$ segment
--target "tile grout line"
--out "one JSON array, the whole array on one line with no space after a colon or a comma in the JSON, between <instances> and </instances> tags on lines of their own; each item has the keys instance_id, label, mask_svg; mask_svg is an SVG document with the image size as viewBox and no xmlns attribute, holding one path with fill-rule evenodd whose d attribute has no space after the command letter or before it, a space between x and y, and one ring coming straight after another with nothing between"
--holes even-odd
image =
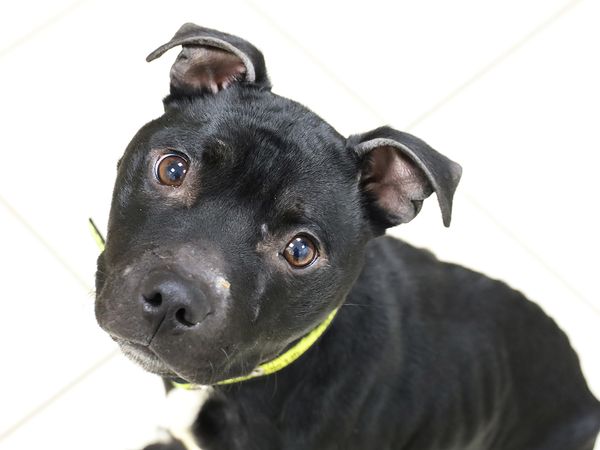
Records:
<instances>
[{"instance_id":1,"label":"tile grout line","mask_svg":"<svg viewBox=\"0 0 600 450\"><path fill-rule=\"evenodd\" d=\"M70 382L62 387L60 390L40 404L20 419L6 430L0 434L0 442L7 438L30 420L48 408L53 403L69 391L83 382L93 373L98 369L103 366L119 354L119 350L114 350L102 358Z\"/></svg>"},{"instance_id":2,"label":"tile grout line","mask_svg":"<svg viewBox=\"0 0 600 450\"><path fill-rule=\"evenodd\" d=\"M0 204L23 226L27 229L30 233L59 263L77 282L88 293L94 291L82 277L81 277L49 242L45 239L33 227L13 206L0 195ZM72 3L24 35L18 38L4 48L0 48L0 58L6 55L39 33L52 26L88 1L89 0L79 0Z\"/></svg>"},{"instance_id":3,"label":"tile grout line","mask_svg":"<svg viewBox=\"0 0 600 450\"><path fill-rule=\"evenodd\" d=\"M0 434L0 442L8 437L24 425L31 419L43 411L60 398L82 382L98 369L103 366L119 354L119 350L115 350L94 364L39 405L25 415L9 428ZM55 248L7 201L0 194L0 203L56 260L77 282L86 292L93 292L93 290L78 272L77 273ZM34 28L26 34L18 38L7 46L0 49L0 58L4 57L39 33L49 28L87 2L87 0L80 0L71 4L41 24Z\"/></svg>"},{"instance_id":4,"label":"tile grout line","mask_svg":"<svg viewBox=\"0 0 600 450\"><path fill-rule=\"evenodd\" d=\"M0 434L0 442L8 437L24 425L31 419L43 411L65 394L85 380L94 372L119 354L119 350L115 350L97 362L64 386L59 390L21 418L9 428ZM13 206L0 195L0 203L56 260L77 282L86 292L93 292L93 290L88 284L70 265L52 245L39 233L32 226ZM0 49L0 58L8 54L39 33L47 29L55 24L85 3L88 0L80 0L73 3L24 35L18 38L7 46Z\"/></svg>"},{"instance_id":5,"label":"tile grout line","mask_svg":"<svg viewBox=\"0 0 600 450\"><path fill-rule=\"evenodd\" d=\"M410 130L445 106L469 87L502 63L531 40L576 6L580 4L583 0L572 0L565 5L541 23L526 35L456 88L425 112L412 121L405 129ZM535 250L528 245L508 227L498 220L488 209L483 206L470 193L464 193L465 198L476 208L480 210L492 223L506 235L512 239L570 292L590 309L594 313L600 317L600 309L586 298L582 293L569 282L563 278L561 274L539 256Z\"/></svg>"},{"instance_id":6,"label":"tile grout line","mask_svg":"<svg viewBox=\"0 0 600 450\"><path fill-rule=\"evenodd\" d=\"M77 282L86 292L90 293L94 291L79 273L74 270L71 266L61 255L41 234L37 232L29 222L10 204L0 195L0 204L39 242L55 259ZM82 224L83 227L86 224Z\"/></svg>"},{"instance_id":7,"label":"tile grout line","mask_svg":"<svg viewBox=\"0 0 600 450\"><path fill-rule=\"evenodd\" d=\"M286 31L259 6L252 0L246 0L246 3L271 26L290 43L301 51L304 55L324 72L327 76L344 90L349 95L372 114L376 118L382 122L387 122L385 118L368 102L358 93L339 78L337 76L333 70L332 70L318 58L316 57L293 36Z\"/></svg>"},{"instance_id":8,"label":"tile grout line","mask_svg":"<svg viewBox=\"0 0 600 450\"><path fill-rule=\"evenodd\" d=\"M34 36L50 27L89 0L78 0L57 13L44 22L37 26L27 33L19 37L5 47L0 48L0 58L8 54Z\"/></svg>"},{"instance_id":9,"label":"tile grout line","mask_svg":"<svg viewBox=\"0 0 600 450\"><path fill-rule=\"evenodd\" d=\"M409 131L441 109L469 87L477 82L523 47L530 41L583 1L581 0L571 0L539 24L523 37L509 47L493 60L484 66L468 79L453 90L430 108L407 125L404 129ZM500 222L470 194L464 194L466 200L483 213L499 230L510 238L554 277L577 298L587 306L596 314L600 316L600 310L546 262L530 247L513 233L514 232ZM340 79L318 58L311 54L309 50L283 29L253 0L247 0L246 3L250 6L262 17L280 34L299 49L325 73L332 80L338 84L353 98L368 109L374 116L383 122L387 122L383 116L355 91Z\"/></svg>"},{"instance_id":10,"label":"tile grout line","mask_svg":"<svg viewBox=\"0 0 600 450\"><path fill-rule=\"evenodd\" d=\"M64 386L47 399L25 415L9 428L0 434L0 442L6 438L28 422L32 418L40 413L65 394L85 380L95 371L107 363L113 358L119 354L118 350L113 351L90 367L69 383ZM64 259L4 198L0 195L0 204L28 231L83 288L88 292L94 292L87 283Z\"/></svg>"},{"instance_id":11,"label":"tile grout line","mask_svg":"<svg viewBox=\"0 0 600 450\"><path fill-rule=\"evenodd\" d=\"M600 309L590 301L577 289L562 277L560 273L547 263L530 246L511 230L495 218L487 209L483 207L475 197L468 193L461 194L475 207L481 211L491 222L505 234L512 239L528 254L536 261L573 295L589 308L590 308L591 312L600 317Z\"/></svg>"},{"instance_id":12,"label":"tile grout line","mask_svg":"<svg viewBox=\"0 0 600 450\"><path fill-rule=\"evenodd\" d=\"M545 20L490 62L484 66L468 79L453 90L430 108L407 125L406 129L410 130L436 112L459 95L469 87L502 63L535 37L563 16L570 10L582 2L582 0L571 0L565 5Z\"/></svg>"},{"instance_id":13,"label":"tile grout line","mask_svg":"<svg viewBox=\"0 0 600 450\"><path fill-rule=\"evenodd\" d=\"M510 46L491 62L485 65L434 105L411 122L404 129L409 130L440 109L451 100L503 62L532 39L583 0L570 0L568 3L545 19L526 35ZM353 98L364 107L375 117L383 122L388 123L386 118L356 91L337 76L328 66L315 56L292 35L284 29L266 12L253 0L246 0L246 3L281 35L303 53L309 59L314 63L333 81L340 86Z\"/></svg>"}]
</instances>

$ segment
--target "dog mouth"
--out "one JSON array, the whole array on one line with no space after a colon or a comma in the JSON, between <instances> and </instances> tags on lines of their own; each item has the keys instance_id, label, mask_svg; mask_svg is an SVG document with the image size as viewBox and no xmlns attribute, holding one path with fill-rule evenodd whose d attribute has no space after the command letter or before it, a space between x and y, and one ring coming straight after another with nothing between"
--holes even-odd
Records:
<instances>
[{"instance_id":1,"label":"dog mouth","mask_svg":"<svg viewBox=\"0 0 600 450\"><path fill-rule=\"evenodd\" d=\"M174 372L170 367L166 365L162 359L147 346L140 344L120 339L115 339L124 355L147 371L165 378L173 379L181 377Z\"/></svg>"},{"instance_id":2,"label":"dog mouth","mask_svg":"<svg viewBox=\"0 0 600 450\"><path fill-rule=\"evenodd\" d=\"M209 362L208 365L199 365L174 367L159 356L155 350L150 346L145 345L118 338L112 337L118 344L123 354L129 359L148 372L179 384L186 384L191 383L196 384L209 385L213 384L223 377L224 375L217 371L215 365Z\"/></svg>"}]
</instances>

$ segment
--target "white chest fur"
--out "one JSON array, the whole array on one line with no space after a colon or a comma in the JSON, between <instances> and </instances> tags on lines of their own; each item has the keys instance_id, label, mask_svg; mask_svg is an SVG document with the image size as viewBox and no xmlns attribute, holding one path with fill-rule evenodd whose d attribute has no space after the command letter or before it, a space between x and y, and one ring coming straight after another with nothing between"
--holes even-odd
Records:
<instances>
[{"instance_id":1,"label":"white chest fur","mask_svg":"<svg viewBox=\"0 0 600 450\"><path fill-rule=\"evenodd\" d=\"M185 446L187 450L202 450L196 443L191 431L191 427L197 417L202 405L203 405L212 393L212 388L208 386L204 386L193 390L177 389L172 389L167 395L164 404L160 410L158 427L157 428L158 436L154 442L160 442L167 443L175 439L180 440Z\"/></svg>"}]
</instances>

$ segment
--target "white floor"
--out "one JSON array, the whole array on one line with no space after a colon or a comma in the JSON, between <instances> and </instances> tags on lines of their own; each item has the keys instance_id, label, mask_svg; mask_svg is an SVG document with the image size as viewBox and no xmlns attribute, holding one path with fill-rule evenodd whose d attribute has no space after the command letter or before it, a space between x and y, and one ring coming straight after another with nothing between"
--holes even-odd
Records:
<instances>
[{"instance_id":1,"label":"white floor","mask_svg":"<svg viewBox=\"0 0 600 450\"><path fill-rule=\"evenodd\" d=\"M593 391L600 397L600 298L596 287L600 257L598 183L600 140L600 2L595 0L415 1L383 2L232 0L214 2L183 0L168 2L98 0L26 0L0 3L0 120L1 126L0 235L2 310L0 317L0 449L134 449L153 426L153 402L160 401L161 383L124 360L96 325L93 315L93 274L97 251L85 224L89 215L105 227L117 159L137 128L162 112L161 98L168 90L168 72L174 53L148 65L144 56L169 38L183 22L191 21L242 36L264 50L275 92L299 100L323 116L346 135L388 124L414 133L463 165L465 174L456 199L452 228L444 230L433 200L414 222L392 232L440 255L509 282L540 303L568 333Z\"/></svg>"}]
</instances>

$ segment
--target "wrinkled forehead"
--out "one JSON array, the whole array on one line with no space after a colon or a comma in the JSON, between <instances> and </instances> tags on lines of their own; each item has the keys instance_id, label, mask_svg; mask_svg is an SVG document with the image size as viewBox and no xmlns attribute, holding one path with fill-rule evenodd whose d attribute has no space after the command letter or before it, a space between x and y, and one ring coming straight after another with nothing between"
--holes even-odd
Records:
<instances>
[{"instance_id":1,"label":"wrinkled forehead","mask_svg":"<svg viewBox=\"0 0 600 450\"><path fill-rule=\"evenodd\" d=\"M149 167L156 152L174 150L189 156L195 176L190 171L190 181L194 180L193 192L187 194L196 196L204 206L209 202L247 207L266 222L277 223L309 222L324 223L327 216L341 204L356 182L356 163L346 151L344 138L320 118L296 103L271 94L257 95L237 91L233 88L213 98L201 99L167 111L164 116L149 124L137 134L126 156L130 166L135 166L139 177L148 175L141 167ZM127 174L121 173L120 178L127 178Z\"/></svg>"},{"instance_id":2,"label":"wrinkled forehead","mask_svg":"<svg viewBox=\"0 0 600 450\"><path fill-rule=\"evenodd\" d=\"M328 183L340 175L345 176L355 171L354 162L345 149L345 140L329 125L313 113L295 102L267 93L259 95L231 89L216 96L200 99L181 108L169 110L148 131L144 149L174 149L185 153L202 166L205 176L210 176L209 171L225 176L228 172L234 185L242 186L246 183L259 184L264 187L268 184L282 184L289 187L307 182L317 183L321 182Z\"/></svg>"}]
</instances>

